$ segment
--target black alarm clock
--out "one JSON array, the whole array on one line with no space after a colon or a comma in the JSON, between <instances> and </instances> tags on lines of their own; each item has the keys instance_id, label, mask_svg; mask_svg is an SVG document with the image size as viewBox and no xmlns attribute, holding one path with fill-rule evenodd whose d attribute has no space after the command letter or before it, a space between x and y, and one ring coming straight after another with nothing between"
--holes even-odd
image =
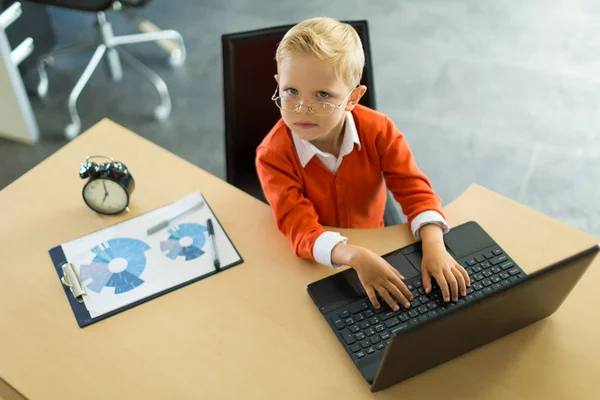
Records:
<instances>
[{"instance_id":1,"label":"black alarm clock","mask_svg":"<svg viewBox=\"0 0 600 400\"><path fill-rule=\"evenodd\" d=\"M135 187L135 182L131 174L126 165L107 156L88 156L85 163L82 163L79 174L82 179L89 178L82 191L83 198L88 207L99 213L107 215L114 215L122 212L128 208L131 196ZM101 164L92 162L89 159L104 159L110 161Z\"/></svg>"}]
</instances>

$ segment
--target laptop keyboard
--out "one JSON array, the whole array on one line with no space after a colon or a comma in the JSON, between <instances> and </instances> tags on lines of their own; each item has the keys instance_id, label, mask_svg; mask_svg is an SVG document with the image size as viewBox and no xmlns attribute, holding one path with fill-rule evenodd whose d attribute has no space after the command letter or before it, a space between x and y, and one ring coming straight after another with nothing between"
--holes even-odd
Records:
<instances>
[{"instance_id":1,"label":"laptop keyboard","mask_svg":"<svg viewBox=\"0 0 600 400\"><path fill-rule=\"evenodd\" d=\"M391 336L413 325L417 325L491 293L526 276L526 274L496 245L456 261L465 268L471 278L471 286L467 288L467 297L459 296L458 302L452 302L444 303L442 295L438 286L434 284L430 294L426 296L420 276L404 281L414 297L408 310L402 307L398 311L394 311L379 297L380 309L375 309L367 298L338 309L329 313L328 320L344 344L344 346L354 361L383 351L389 342Z\"/></svg>"}]
</instances>

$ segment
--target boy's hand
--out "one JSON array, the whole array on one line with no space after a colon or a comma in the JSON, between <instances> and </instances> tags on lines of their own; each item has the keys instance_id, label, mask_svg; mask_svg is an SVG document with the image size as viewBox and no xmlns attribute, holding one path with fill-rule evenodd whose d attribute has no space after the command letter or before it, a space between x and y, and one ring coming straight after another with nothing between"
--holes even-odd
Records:
<instances>
[{"instance_id":1,"label":"boy's hand","mask_svg":"<svg viewBox=\"0 0 600 400\"><path fill-rule=\"evenodd\" d=\"M470 286L470 279L468 274L464 268L458 264L450 254L446 250L443 240L436 240L442 236L435 233L427 238L423 235L423 257L421 266L422 282L427 294L431 293L431 279L434 278L441 290L445 302L451 299L458 302L458 295L466 296L466 287ZM435 229L441 232L440 228L434 225L429 225L422 228Z\"/></svg>"},{"instance_id":2,"label":"boy's hand","mask_svg":"<svg viewBox=\"0 0 600 400\"><path fill-rule=\"evenodd\" d=\"M360 280L371 302L375 308L381 308L376 293L380 295L393 310L397 311L399 307L394 298L406 308L410 308L410 302L413 298L412 294L401 279L405 278L394 268L381 257L367 249L340 243L334 247L332 254L332 259L335 263L348 265L352 267L356 270Z\"/></svg>"}]
</instances>

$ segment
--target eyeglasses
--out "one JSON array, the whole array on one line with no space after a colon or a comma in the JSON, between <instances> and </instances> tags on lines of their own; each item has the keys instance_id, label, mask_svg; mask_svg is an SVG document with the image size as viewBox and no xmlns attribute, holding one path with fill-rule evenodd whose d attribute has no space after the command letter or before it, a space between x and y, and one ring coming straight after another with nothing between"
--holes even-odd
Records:
<instances>
[{"instance_id":1,"label":"eyeglasses","mask_svg":"<svg viewBox=\"0 0 600 400\"><path fill-rule=\"evenodd\" d=\"M338 106L327 102L313 102L307 105L297 101L290 97L286 96L276 96L278 92L278 85L271 99L274 101L278 108L284 111L293 112L299 112L302 106L306 106L308 108L309 112L317 116L328 116L334 113L338 108L339 110L353 92L354 89L348 94Z\"/></svg>"}]
</instances>

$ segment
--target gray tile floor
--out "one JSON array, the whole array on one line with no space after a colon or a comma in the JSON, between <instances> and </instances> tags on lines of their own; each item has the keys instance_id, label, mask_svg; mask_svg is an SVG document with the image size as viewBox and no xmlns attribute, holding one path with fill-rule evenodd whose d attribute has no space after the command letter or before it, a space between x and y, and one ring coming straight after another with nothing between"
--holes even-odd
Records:
<instances>
[{"instance_id":1,"label":"gray tile floor","mask_svg":"<svg viewBox=\"0 0 600 400\"><path fill-rule=\"evenodd\" d=\"M161 75L171 90L174 110L169 122L157 123L151 117L156 98L152 88L127 69L122 84L109 83L102 68L79 99L84 129L106 116L218 176L225 177L220 34L297 22L311 16L326 15L341 19L368 19L370 23L378 109L389 114L407 137L422 169L427 173L445 204L455 198L472 182L476 182L589 233L600 236L600 73L600 4L594 0L530 0L524 3L511 0L401 0L367 1L351 0L260 1L180 0L173 2L156 0L139 12L162 28L178 29L185 39L189 54L187 65L175 70L169 68L163 55L152 45L134 46L130 51ZM61 133L67 121L65 110L66 98L88 57L60 59L52 70L49 99L31 99L42 131L42 142L31 147L0 139L0 189L65 144ZM77 43L94 36L91 16L54 8L51 12L60 48L75 44L73 30L80 32ZM118 33L133 32L133 27L118 16L112 19ZM28 76L27 85L33 87L35 80Z\"/></svg>"}]
</instances>

